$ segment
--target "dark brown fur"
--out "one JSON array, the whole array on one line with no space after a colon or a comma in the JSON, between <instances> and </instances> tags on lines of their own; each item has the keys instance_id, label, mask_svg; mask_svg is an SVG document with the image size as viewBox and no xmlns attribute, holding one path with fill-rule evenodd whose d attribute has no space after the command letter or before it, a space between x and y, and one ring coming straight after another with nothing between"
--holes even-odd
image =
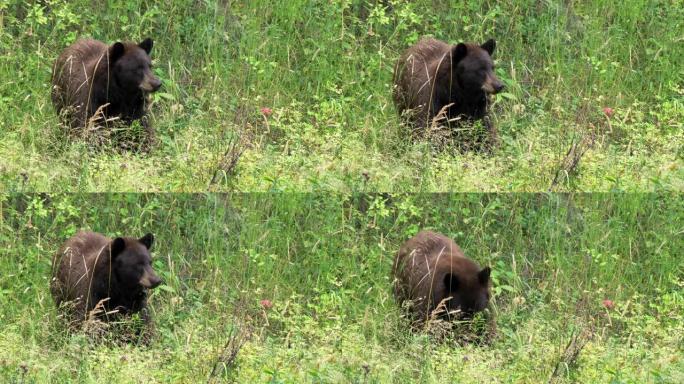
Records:
<instances>
[{"instance_id":1,"label":"dark brown fur","mask_svg":"<svg viewBox=\"0 0 684 384\"><path fill-rule=\"evenodd\" d=\"M490 293L489 267L482 269L473 261L465 257L462 251L455 242L441 234L429 231L422 231L402 245L396 256L393 271L395 296L401 305L408 301L411 314L414 320L420 323L433 317L433 313L442 302L445 306L445 311L440 313L439 318L467 318L487 307Z\"/></svg>"},{"instance_id":2,"label":"dark brown fur","mask_svg":"<svg viewBox=\"0 0 684 384\"><path fill-rule=\"evenodd\" d=\"M136 313L145 310L148 289L151 289L162 283L151 268L148 248L152 245L153 237L149 234L140 239L128 238L117 238L113 240L98 233L90 232L79 232L64 243L55 256L53 263L53 275L51 290L56 305L61 308L64 303L70 303L63 308L68 308L67 315L72 323L79 323L89 318L91 311L97 307L102 310L97 317L102 320L111 320L110 312L114 312L114 317Z\"/></svg>"},{"instance_id":3,"label":"dark brown fur","mask_svg":"<svg viewBox=\"0 0 684 384\"><path fill-rule=\"evenodd\" d=\"M147 39L139 44L129 42L123 43L119 42L109 46L102 42L90 39L84 39L76 42L64 50L55 62L52 75L52 101L57 112L66 119L66 123L73 129L81 129L88 126L90 121L104 124L110 119L117 117L129 125L134 120L140 119L151 137L153 132L145 118L148 94L157 90L162 84L151 71L149 53L152 48L152 39Z\"/></svg>"},{"instance_id":4,"label":"dark brown fur","mask_svg":"<svg viewBox=\"0 0 684 384\"><path fill-rule=\"evenodd\" d=\"M453 45L431 38L424 38L415 45L407 49L400 58L395 68L393 98L399 114L408 113L409 121L415 128L422 128L431 126L444 107L446 119L458 119L469 121L485 118L487 113L488 95L496 93L503 89L503 85L494 74L491 56L496 45L493 39L481 45L466 43ZM490 132L490 139L494 142L498 141L495 126L485 119L486 124Z\"/></svg>"}]
</instances>

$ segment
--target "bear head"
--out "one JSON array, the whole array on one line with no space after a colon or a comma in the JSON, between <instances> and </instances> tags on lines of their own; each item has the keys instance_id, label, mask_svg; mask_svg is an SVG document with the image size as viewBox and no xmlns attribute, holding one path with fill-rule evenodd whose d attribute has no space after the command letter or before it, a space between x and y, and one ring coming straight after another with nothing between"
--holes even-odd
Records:
<instances>
[{"instance_id":1,"label":"bear head","mask_svg":"<svg viewBox=\"0 0 684 384\"><path fill-rule=\"evenodd\" d=\"M151 262L151 257L149 251L152 245L154 239L153 235L149 233L139 239L117 237L110 242L110 249L112 272L114 278L121 288L131 291L139 291L145 289L152 289L161 284L162 280L157 276L152 267Z\"/></svg>"},{"instance_id":2,"label":"bear head","mask_svg":"<svg viewBox=\"0 0 684 384\"><path fill-rule=\"evenodd\" d=\"M150 54L153 44L152 39L148 38L138 44L117 42L109 47L109 60L110 68L117 86L126 91L132 93L139 90L145 93L153 92L159 89L162 83L152 72Z\"/></svg>"},{"instance_id":3,"label":"bear head","mask_svg":"<svg viewBox=\"0 0 684 384\"><path fill-rule=\"evenodd\" d=\"M488 266L478 271L453 271L445 273L441 281L436 281L437 284L443 284L443 288L434 291L442 293L441 297L435 297L435 305L439 304L441 300L448 299L445 301L446 309L446 317L454 316L459 319L471 319L475 313L482 311L488 307L490 295L490 274L491 270Z\"/></svg>"},{"instance_id":4,"label":"bear head","mask_svg":"<svg viewBox=\"0 0 684 384\"><path fill-rule=\"evenodd\" d=\"M494 66L492 58L496 45L495 39L491 39L481 45L460 43L452 47L452 72L456 80L453 86L459 87L460 91L468 95L491 94L495 94L503 90L504 86L494 73Z\"/></svg>"}]
</instances>

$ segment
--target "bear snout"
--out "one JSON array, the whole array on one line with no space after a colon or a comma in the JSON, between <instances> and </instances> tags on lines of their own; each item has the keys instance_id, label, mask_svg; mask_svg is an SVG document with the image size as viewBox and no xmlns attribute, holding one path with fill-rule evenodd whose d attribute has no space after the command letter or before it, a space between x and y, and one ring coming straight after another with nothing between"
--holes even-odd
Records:
<instances>
[{"instance_id":1,"label":"bear snout","mask_svg":"<svg viewBox=\"0 0 684 384\"><path fill-rule=\"evenodd\" d=\"M488 93L492 94L496 94L502 91L505 87L501 81L494 76L492 75L488 75L486 80L482 87L482 90Z\"/></svg>"},{"instance_id":2,"label":"bear snout","mask_svg":"<svg viewBox=\"0 0 684 384\"><path fill-rule=\"evenodd\" d=\"M157 277L159 276L154 276L152 280L150 282L150 289L153 289L159 286L162 282L161 278Z\"/></svg>"},{"instance_id":3,"label":"bear snout","mask_svg":"<svg viewBox=\"0 0 684 384\"><path fill-rule=\"evenodd\" d=\"M160 88L162 84L161 80L154 76L146 76L140 86L141 89L146 92L154 92L158 90Z\"/></svg>"},{"instance_id":4,"label":"bear snout","mask_svg":"<svg viewBox=\"0 0 684 384\"><path fill-rule=\"evenodd\" d=\"M145 273L140 281L140 285L148 289L153 289L160 285L162 282L161 278L159 278L156 274L152 273Z\"/></svg>"}]
</instances>

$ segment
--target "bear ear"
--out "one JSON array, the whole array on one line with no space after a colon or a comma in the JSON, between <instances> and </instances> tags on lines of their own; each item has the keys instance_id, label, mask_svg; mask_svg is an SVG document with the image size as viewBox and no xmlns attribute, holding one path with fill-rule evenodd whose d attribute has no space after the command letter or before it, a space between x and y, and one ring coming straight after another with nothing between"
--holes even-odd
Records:
<instances>
[{"instance_id":1,"label":"bear ear","mask_svg":"<svg viewBox=\"0 0 684 384\"><path fill-rule=\"evenodd\" d=\"M481 45L481 48L488 52L490 56L492 56L494 52L496 45L496 43L494 39L490 39Z\"/></svg>"},{"instance_id":2,"label":"bear ear","mask_svg":"<svg viewBox=\"0 0 684 384\"><path fill-rule=\"evenodd\" d=\"M447 274L445 275L444 280L444 284L448 292L453 292L457 291L459 286L459 282L457 276L453 274Z\"/></svg>"},{"instance_id":3,"label":"bear ear","mask_svg":"<svg viewBox=\"0 0 684 384\"><path fill-rule=\"evenodd\" d=\"M123 56L125 49L124 45L120 42L115 42L109 49L109 59L110 63L113 63L121 57Z\"/></svg>"},{"instance_id":4,"label":"bear ear","mask_svg":"<svg viewBox=\"0 0 684 384\"><path fill-rule=\"evenodd\" d=\"M154 238L153 234L149 233L146 234L146 235L139 239L139 243L140 242L149 250L153 244Z\"/></svg>"},{"instance_id":5,"label":"bear ear","mask_svg":"<svg viewBox=\"0 0 684 384\"><path fill-rule=\"evenodd\" d=\"M151 38L147 38L140 43L137 45L141 48L149 55L152 49L153 45L153 41Z\"/></svg>"},{"instance_id":6,"label":"bear ear","mask_svg":"<svg viewBox=\"0 0 684 384\"><path fill-rule=\"evenodd\" d=\"M464 43L460 43L456 45L455 45L452 50L452 63L456 64L466 57L467 53L467 47Z\"/></svg>"},{"instance_id":7,"label":"bear ear","mask_svg":"<svg viewBox=\"0 0 684 384\"><path fill-rule=\"evenodd\" d=\"M110 244L110 255L112 260L116 258L117 256L123 252L126 246L125 241L122 237L116 237Z\"/></svg>"},{"instance_id":8,"label":"bear ear","mask_svg":"<svg viewBox=\"0 0 684 384\"><path fill-rule=\"evenodd\" d=\"M478 279L480 283L484 285L488 284L490 278L491 268L489 267L484 267L478 274Z\"/></svg>"}]
</instances>

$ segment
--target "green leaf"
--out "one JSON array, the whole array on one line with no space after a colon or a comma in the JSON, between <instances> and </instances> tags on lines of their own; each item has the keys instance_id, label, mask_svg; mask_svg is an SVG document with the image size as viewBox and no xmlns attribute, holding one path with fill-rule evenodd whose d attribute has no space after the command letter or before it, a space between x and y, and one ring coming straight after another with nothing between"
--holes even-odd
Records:
<instances>
[{"instance_id":1,"label":"green leaf","mask_svg":"<svg viewBox=\"0 0 684 384\"><path fill-rule=\"evenodd\" d=\"M157 288L165 292L171 293L175 293L176 291L171 286L165 285L161 285Z\"/></svg>"},{"instance_id":2,"label":"green leaf","mask_svg":"<svg viewBox=\"0 0 684 384\"><path fill-rule=\"evenodd\" d=\"M518 100L517 96L514 95L514 94L506 92L501 92L503 93L498 93L497 96L503 97L503 98L511 100Z\"/></svg>"},{"instance_id":3,"label":"green leaf","mask_svg":"<svg viewBox=\"0 0 684 384\"><path fill-rule=\"evenodd\" d=\"M159 92L155 93L155 95L157 98L175 101L176 100L175 96L174 96L171 94L163 92Z\"/></svg>"}]
</instances>

